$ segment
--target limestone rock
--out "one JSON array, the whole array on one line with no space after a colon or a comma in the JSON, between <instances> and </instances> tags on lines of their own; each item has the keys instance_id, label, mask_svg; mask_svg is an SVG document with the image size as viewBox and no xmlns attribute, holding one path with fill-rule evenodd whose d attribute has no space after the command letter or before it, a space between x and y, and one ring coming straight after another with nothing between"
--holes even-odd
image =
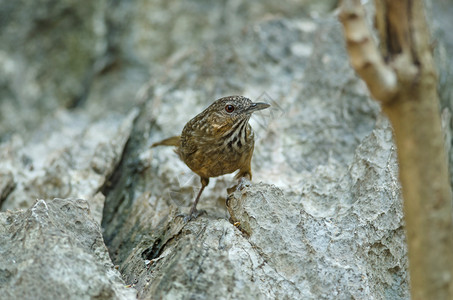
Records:
<instances>
[{"instance_id":1,"label":"limestone rock","mask_svg":"<svg viewBox=\"0 0 453 300\"><path fill-rule=\"evenodd\" d=\"M120 275L111 262L104 244L99 224L89 215L89 206L85 200L75 199L56 199L48 201L39 200L29 209L25 211L7 212L0 213L0 287L1 299L135 299L135 291L125 287L121 280Z\"/></svg>"},{"instance_id":2,"label":"limestone rock","mask_svg":"<svg viewBox=\"0 0 453 300\"><path fill-rule=\"evenodd\" d=\"M336 1L249 2L233 0L223 1L72 1L0 1L0 229L0 293L7 298L131 299L137 294L139 299L408 299L408 274L400 191L391 129L376 102L369 98L366 88L349 66L340 25L332 12ZM148 148L154 141L180 133L185 123L217 98L237 93L272 105L270 109L258 113L250 120L256 136L252 185L228 195L226 189L235 184L232 174L211 180L198 205L207 213L185 225L178 214L187 212L200 185L199 179L181 162L171 148ZM453 51L449 27L451 4L444 1L433 3L434 27L438 40L439 75L446 141L451 144L451 58ZM112 264L118 265L122 279Z\"/></svg>"},{"instance_id":3,"label":"limestone rock","mask_svg":"<svg viewBox=\"0 0 453 300\"><path fill-rule=\"evenodd\" d=\"M111 115L95 122L86 115L62 111L56 114L55 118L47 122L33 134L30 140L25 141L17 134L10 140L0 145L0 168L8 172L9 180L3 181L2 194L9 191L1 206L2 210L22 208L28 208L38 198L69 197L91 199L106 182L121 159L123 149L129 137L137 110L133 110L126 116ZM96 210L100 213L103 208L103 201ZM13 182L16 188L12 189Z\"/></svg>"}]
</instances>

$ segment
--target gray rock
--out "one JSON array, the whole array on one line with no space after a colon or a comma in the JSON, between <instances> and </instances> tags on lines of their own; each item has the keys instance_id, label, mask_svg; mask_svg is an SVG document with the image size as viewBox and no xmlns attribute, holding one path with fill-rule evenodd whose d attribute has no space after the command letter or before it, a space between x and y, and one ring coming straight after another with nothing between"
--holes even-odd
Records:
<instances>
[{"instance_id":1,"label":"gray rock","mask_svg":"<svg viewBox=\"0 0 453 300\"><path fill-rule=\"evenodd\" d=\"M4 201L14 189L16 185L15 181L14 183L14 178L11 172L1 172L0 175L0 207Z\"/></svg>"},{"instance_id":2,"label":"gray rock","mask_svg":"<svg viewBox=\"0 0 453 300\"><path fill-rule=\"evenodd\" d=\"M198 75L204 57L211 56L217 66L227 65L229 49L236 55L217 84L232 84L246 95L261 90L267 92L258 98L273 105L268 114L258 114L252 121L257 138L253 162L254 182L264 181L229 196L228 206L232 221L227 223L228 214L224 203L227 197L226 188L234 184L231 175L212 180L203 194L199 207L206 209L208 214L183 226L175 215L188 210L200 181L177 157L170 148L155 148L142 152L148 143L142 139L143 135L151 134L151 142L179 133L186 121L210 102L208 95L194 80L171 82L165 81L153 83L149 98L137 119L136 126L112 187L103 191L107 196L103 222L104 234L112 259L118 263L126 281L136 287L140 298L251 299L289 299L408 298L407 261L402 216L402 201L397 178L397 166L391 128L379 111L379 106L367 97L366 89L350 69L344 52L339 24L330 18L326 22L273 20L257 24L252 31L243 32L241 47L233 48L223 45L200 54L193 53L185 59L182 69L169 70L169 78L185 72ZM266 78L260 74L274 74ZM210 81L204 83L209 90Z\"/></svg>"},{"instance_id":3,"label":"gray rock","mask_svg":"<svg viewBox=\"0 0 453 300\"><path fill-rule=\"evenodd\" d=\"M246 234L247 239L261 256L266 258L268 265L288 281L287 288L274 298L281 298L288 294L292 298L328 298L345 299L352 298L397 299L408 298L406 249L403 225L402 203L397 179L396 156L393 145L391 129L387 121L381 120L370 136L364 139L357 149L352 164L346 169L333 162L318 168L315 174L307 178L301 190L294 190L286 194L274 186L261 183L230 195L227 203L232 221Z\"/></svg>"},{"instance_id":4,"label":"gray rock","mask_svg":"<svg viewBox=\"0 0 453 300\"><path fill-rule=\"evenodd\" d=\"M20 0L12 2L1 0L0 5L0 96L3 102L1 111L2 125L0 131L0 136L7 135L18 131L25 133L44 120L47 115L60 107L70 107L83 99L90 88L90 81L85 79L93 78L95 62L100 59L106 48L105 37L106 33L103 18L106 7L106 1L91 2L87 1L81 2L70 0L56 2L49 0L34 2Z\"/></svg>"},{"instance_id":5,"label":"gray rock","mask_svg":"<svg viewBox=\"0 0 453 300\"><path fill-rule=\"evenodd\" d=\"M7 298L56 298L96 298L149 299L408 299L408 276L401 194L397 178L397 164L389 124L348 64L340 25L330 12L337 1L262 2L150 1L42 1L34 3L0 1L0 204L0 219L0 292ZM171 148L148 148L152 142L180 133L185 123L218 97L240 93L255 100L271 103L272 108L255 115L251 121L256 136L252 185L228 195L226 189L235 184L232 174L211 180L199 203L207 213L185 225L177 214L188 211L200 181L178 158ZM453 52L448 24L450 3L433 4L434 28L439 39L440 89L447 143L451 143L451 64L447 59ZM123 282L110 261L119 266ZM97 225L102 222L102 236Z\"/></svg>"},{"instance_id":6,"label":"gray rock","mask_svg":"<svg viewBox=\"0 0 453 300\"><path fill-rule=\"evenodd\" d=\"M92 199L105 183L121 159L123 149L129 137L137 110L133 110L127 116L112 114L100 120L95 121L83 114L61 111L52 119L47 121L32 135L31 139L24 141L20 135L14 135L12 139L0 145L0 169L8 171L9 180L2 181L5 187L1 188L2 194L9 192L1 205L2 210L30 207L35 199L42 197L46 198L61 197L81 198ZM92 209L101 213L103 206L103 202L97 207ZM17 187L12 190L12 182Z\"/></svg>"},{"instance_id":7,"label":"gray rock","mask_svg":"<svg viewBox=\"0 0 453 300\"><path fill-rule=\"evenodd\" d=\"M125 287L121 280L120 275L111 262L104 244L99 224L89 216L89 205L85 200L67 199L55 199L50 201L38 200L28 211L5 212L0 214L0 291L1 299L135 299L135 290Z\"/></svg>"}]
</instances>

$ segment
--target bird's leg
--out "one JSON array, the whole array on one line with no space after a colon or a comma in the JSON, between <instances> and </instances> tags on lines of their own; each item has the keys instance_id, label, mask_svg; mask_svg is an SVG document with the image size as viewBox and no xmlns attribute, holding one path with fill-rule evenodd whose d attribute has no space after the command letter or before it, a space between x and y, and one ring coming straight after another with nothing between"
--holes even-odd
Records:
<instances>
[{"instance_id":1,"label":"bird's leg","mask_svg":"<svg viewBox=\"0 0 453 300\"><path fill-rule=\"evenodd\" d=\"M197 218L200 213L196 208L197 204L204 189L208 184L209 182L209 178L205 178L201 177L201 186L202 184L200 191L199 191L197 196L195 199L190 211L188 218L190 218L187 220L191 220L193 216L196 218Z\"/></svg>"},{"instance_id":2,"label":"bird's leg","mask_svg":"<svg viewBox=\"0 0 453 300\"><path fill-rule=\"evenodd\" d=\"M231 187L227 189L227 193L230 194L236 191L244 189L246 187L251 185L251 175L250 171L247 171L243 172L239 172L235 177L237 180L238 178L238 184Z\"/></svg>"},{"instance_id":3,"label":"bird's leg","mask_svg":"<svg viewBox=\"0 0 453 300\"><path fill-rule=\"evenodd\" d=\"M177 215L177 217L183 217L185 224L193 218L196 218L205 211L201 210L203 211L198 211L196 208L197 204L204 189L208 184L209 182L209 178L206 178L202 177L201 180L201 188L197 196L194 201L190 211L188 215L182 213Z\"/></svg>"}]
</instances>

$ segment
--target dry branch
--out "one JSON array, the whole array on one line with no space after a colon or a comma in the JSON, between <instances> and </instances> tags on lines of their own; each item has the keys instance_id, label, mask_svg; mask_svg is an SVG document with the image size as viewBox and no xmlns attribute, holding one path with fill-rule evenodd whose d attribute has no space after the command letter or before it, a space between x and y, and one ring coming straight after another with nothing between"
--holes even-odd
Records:
<instances>
[{"instance_id":1,"label":"dry branch","mask_svg":"<svg viewBox=\"0 0 453 300\"><path fill-rule=\"evenodd\" d=\"M370 30L367 25L364 15L365 15L364 9L360 4L360 0L344 1L340 18L344 27L344 31L348 50L350 55L350 61L353 67L365 81L371 93L375 98L385 102L391 100L395 94L397 85L396 75L392 69L386 65L374 41Z\"/></svg>"},{"instance_id":2,"label":"dry branch","mask_svg":"<svg viewBox=\"0 0 453 300\"><path fill-rule=\"evenodd\" d=\"M373 97L381 102L383 111L387 114L393 126L395 139L397 145L400 173L399 175L403 191L406 227L409 250L409 268L411 279L411 294L413 299L453 299L453 245L452 200L448 174L448 167L442 135L437 90L437 78L430 47L430 36L424 13L423 0L376 0L376 25L380 42L380 49L374 43L372 34L366 23L364 10L359 0L343 0L341 10L340 19L343 24L347 47L352 66L366 83Z\"/></svg>"}]
</instances>

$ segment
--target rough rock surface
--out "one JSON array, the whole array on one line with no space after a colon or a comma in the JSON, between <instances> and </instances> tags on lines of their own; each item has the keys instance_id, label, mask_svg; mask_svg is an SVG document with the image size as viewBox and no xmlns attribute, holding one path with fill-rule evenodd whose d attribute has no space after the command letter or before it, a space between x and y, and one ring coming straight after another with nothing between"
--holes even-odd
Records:
<instances>
[{"instance_id":1,"label":"rough rock surface","mask_svg":"<svg viewBox=\"0 0 453 300\"><path fill-rule=\"evenodd\" d=\"M39 200L30 208L25 211L8 212L0 214L0 294L2 299L135 299L135 291L124 286L119 273L114 267L110 259L103 240L99 224L89 214L89 205L85 200L73 199L56 199L48 201Z\"/></svg>"},{"instance_id":2,"label":"rough rock surface","mask_svg":"<svg viewBox=\"0 0 453 300\"><path fill-rule=\"evenodd\" d=\"M380 299L399 299L407 297L407 291L401 288L406 278L407 261L405 256L406 252L402 222L402 204L399 200L397 174L395 169L396 161L395 153L392 147L392 133L386 121L378 125L373 132L357 147L353 163L341 172L335 172L340 166L332 163L316 168L317 176L306 177L301 191L284 192L274 186L261 184L233 193L228 199L228 207L232 220L245 235L258 256L266 258L266 265L274 270L280 277L273 276L272 282L284 277L290 298L309 298L366 299L370 297ZM261 291L276 298L288 296L268 289ZM378 193L379 197L369 196ZM374 155L370 156L370 148Z\"/></svg>"},{"instance_id":3,"label":"rough rock surface","mask_svg":"<svg viewBox=\"0 0 453 300\"><path fill-rule=\"evenodd\" d=\"M230 65L223 74L247 95L261 89L267 92L259 98L273 105L267 114L258 114L252 122L257 135L256 150L253 162L254 182L263 181L229 197L231 223L225 205L227 187L235 184L229 175L212 181L203 194L199 207L206 209L208 214L184 226L176 215L187 210L193 198L192 189L199 189L199 179L180 161L170 148L161 147L142 151L150 143L164 137L178 134L187 120L209 103L208 96L201 85L209 87L209 81L195 80L174 82L165 80L157 83L137 120L122 163L112 181L112 186L103 190L107 196L103 222L105 238L113 260L118 263L127 283L133 284L139 292L139 298L178 296L182 297L231 299L276 298L301 299L336 298L408 298L407 263L395 151L388 122L379 113L379 107L367 96L364 88L349 68L341 43L340 29L336 21L297 21L273 20L259 24L239 38L251 44L233 50L239 63ZM197 75L204 57L211 55L215 65L225 65L232 48L190 54L183 62ZM151 134L151 142L144 141L141 136ZM273 56L280 58L277 66L271 63ZM168 70L169 77L178 74L179 70ZM271 78L251 75L273 73ZM239 79L227 76L230 72L238 75ZM238 80L248 78L246 87Z\"/></svg>"},{"instance_id":4,"label":"rough rock surface","mask_svg":"<svg viewBox=\"0 0 453 300\"><path fill-rule=\"evenodd\" d=\"M401 193L397 178L397 163L390 125L349 66L340 27L332 11L334 1L273 2L207 1L58 1L45 0L37 2L0 1L0 185L0 293L7 298L54 298L57 291L59 298L154 299L409 299L408 278ZM256 137L252 185L228 195L226 189L235 184L232 174L211 180L198 205L207 213L185 225L177 214L188 211L200 181L178 158L170 147L149 148L150 143L180 133L185 123L218 97L240 94L272 104L272 108L256 114L251 121ZM453 39L448 27L452 5L445 0L432 4L433 28L438 39L436 52L440 68L440 91L448 150L451 144L451 102ZM123 283L113 265L118 265Z\"/></svg>"},{"instance_id":5,"label":"rough rock surface","mask_svg":"<svg viewBox=\"0 0 453 300\"><path fill-rule=\"evenodd\" d=\"M107 116L100 120L93 120L82 113L69 113L65 111L57 111L53 118L43 124L41 128L26 141L17 135L0 145L0 168L4 173L0 176L5 179L0 186L0 192L3 210L9 209L28 208L37 198L51 199L59 197L90 199L95 196L120 161L123 149L130 135L132 128L133 121L137 114L137 110L133 109L127 116L114 114ZM96 209L91 204L94 211L102 212L103 200Z\"/></svg>"}]
</instances>

